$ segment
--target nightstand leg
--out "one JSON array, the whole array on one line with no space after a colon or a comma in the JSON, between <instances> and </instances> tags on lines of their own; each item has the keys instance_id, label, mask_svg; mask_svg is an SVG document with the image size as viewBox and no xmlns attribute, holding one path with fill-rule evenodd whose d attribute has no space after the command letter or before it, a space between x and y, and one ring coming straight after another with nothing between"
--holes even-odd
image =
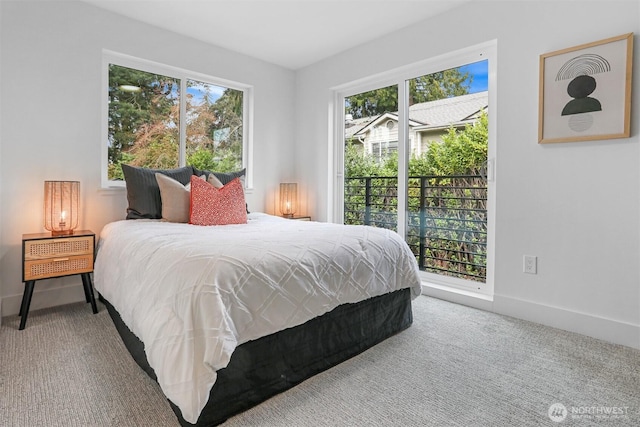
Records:
<instances>
[{"instance_id":1,"label":"nightstand leg","mask_svg":"<svg viewBox=\"0 0 640 427\"><path fill-rule=\"evenodd\" d=\"M27 285L25 281L25 288L23 292L23 297L21 303L20 311L19 312L19 316L22 317L24 313L25 309L26 302L27 296L26 287Z\"/></svg>"},{"instance_id":2,"label":"nightstand leg","mask_svg":"<svg viewBox=\"0 0 640 427\"><path fill-rule=\"evenodd\" d=\"M35 280L25 282L25 288L22 301L20 313L21 317L21 321L20 323L19 330L23 330L25 327L28 314L29 308L31 301L35 283Z\"/></svg>"},{"instance_id":3,"label":"nightstand leg","mask_svg":"<svg viewBox=\"0 0 640 427\"><path fill-rule=\"evenodd\" d=\"M89 273L82 273L81 275L86 298L87 298L87 302L91 303L92 310L95 315L98 312L93 291L93 287L90 275Z\"/></svg>"},{"instance_id":4,"label":"nightstand leg","mask_svg":"<svg viewBox=\"0 0 640 427\"><path fill-rule=\"evenodd\" d=\"M84 290L86 303L90 303L90 296L88 290L87 282L86 281L85 274L81 274L81 276L83 284L83 288Z\"/></svg>"}]
</instances>

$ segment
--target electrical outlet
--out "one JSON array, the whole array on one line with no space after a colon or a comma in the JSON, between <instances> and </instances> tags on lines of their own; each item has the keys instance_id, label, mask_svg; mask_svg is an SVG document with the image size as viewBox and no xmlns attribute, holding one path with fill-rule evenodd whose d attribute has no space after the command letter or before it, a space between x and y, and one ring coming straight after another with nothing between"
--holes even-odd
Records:
<instances>
[{"instance_id":1,"label":"electrical outlet","mask_svg":"<svg viewBox=\"0 0 640 427\"><path fill-rule=\"evenodd\" d=\"M524 255L523 258L523 271L524 273L533 274L537 274L537 258L536 256L528 255Z\"/></svg>"}]
</instances>

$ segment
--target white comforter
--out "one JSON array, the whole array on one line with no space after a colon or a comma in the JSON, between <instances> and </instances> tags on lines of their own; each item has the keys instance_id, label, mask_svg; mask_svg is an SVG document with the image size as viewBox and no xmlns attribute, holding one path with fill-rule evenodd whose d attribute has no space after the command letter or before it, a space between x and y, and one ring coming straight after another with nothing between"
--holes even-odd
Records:
<instances>
[{"instance_id":1,"label":"white comforter","mask_svg":"<svg viewBox=\"0 0 640 427\"><path fill-rule=\"evenodd\" d=\"M415 257L400 236L392 231L364 226L346 226L327 223L294 221L259 213L251 213L247 224L207 227L148 220L124 220L108 224L101 232L94 275L96 289L116 308L131 331L144 343L147 358L165 395L179 407L185 420L194 424L208 399L210 390L216 380L216 371L227 366L234 349L242 343L303 323L344 303L352 303L410 286L413 298L420 294L420 281Z\"/></svg>"}]
</instances>

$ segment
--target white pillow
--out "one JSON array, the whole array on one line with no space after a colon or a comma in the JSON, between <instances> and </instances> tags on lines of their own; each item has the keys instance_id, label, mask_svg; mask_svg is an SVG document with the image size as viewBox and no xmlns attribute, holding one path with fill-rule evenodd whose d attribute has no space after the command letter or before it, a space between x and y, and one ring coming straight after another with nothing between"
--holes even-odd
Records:
<instances>
[{"instance_id":1,"label":"white pillow","mask_svg":"<svg viewBox=\"0 0 640 427\"><path fill-rule=\"evenodd\" d=\"M188 223L190 214L190 193L191 183L184 185L172 178L160 173L155 173L156 180L158 184L160 191L162 206L162 219L169 222ZM205 176L200 176L198 177L204 180Z\"/></svg>"},{"instance_id":2,"label":"white pillow","mask_svg":"<svg viewBox=\"0 0 640 427\"><path fill-rule=\"evenodd\" d=\"M219 189L223 187L223 185L221 181L212 173L210 173L207 179L207 182L215 187ZM205 175L201 176L204 177L204 176Z\"/></svg>"}]
</instances>

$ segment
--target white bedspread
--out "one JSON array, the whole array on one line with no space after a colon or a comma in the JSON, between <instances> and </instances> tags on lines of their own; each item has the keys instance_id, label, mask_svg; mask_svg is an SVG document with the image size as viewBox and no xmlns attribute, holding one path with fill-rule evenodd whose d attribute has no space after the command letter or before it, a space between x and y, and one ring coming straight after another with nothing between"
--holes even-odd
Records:
<instances>
[{"instance_id":1,"label":"white bedspread","mask_svg":"<svg viewBox=\"0 0 640 427\"><path fill-rule=\"evenodd\" d=\"M260 213L251 213L247 224L207 227L148 220L124 220L108 224L101 232L94 274L95 288L117 309L125 323L144 344L147 358L165 395L180 408L185 420L194 424L208 399L210 390L216 380L216 370L226 367L234 350L240 344L305 322L329 311L341 304L356 302L410 286L414 298L420 294L420 281L415 257L401 237L393 231L363 226L347 226L325 223L289 220Z\"/></svg>"}]
</instances>

